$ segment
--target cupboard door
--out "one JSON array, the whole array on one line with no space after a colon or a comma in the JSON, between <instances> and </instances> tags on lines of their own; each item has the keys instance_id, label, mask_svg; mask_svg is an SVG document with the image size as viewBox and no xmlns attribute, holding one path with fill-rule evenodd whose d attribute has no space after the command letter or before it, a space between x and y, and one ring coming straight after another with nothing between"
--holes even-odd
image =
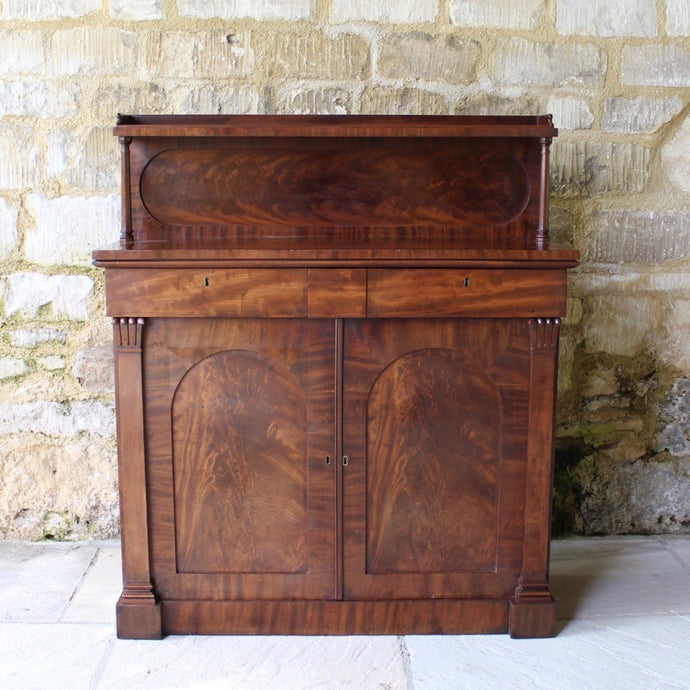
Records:
<instances>
[{"instance_id":1,"label":"cupboard door","mask_svg":"<svg viewBox=\"0 0 690 690\"><path fill-rule=\"evenodd\" d=\"M501 319L390 320L353 320L346 322L344 340L344 392L343 451L349 459L343 470L344 539L344 593L349 599L509 596L515 588L520 571L524 495L529 369L528 321Z\"/></svg>"},{"instance_id":2,"label":"cupboard door","mask_svg":"<svg viewBox=\"0 0 690 690\"><path fill-rule=\"evenodd\" d=\"M165 599L252 599L333 598L335 583L335 463L324 460L334 456L334 327L332 321L312 320L150 319L145 333L144 356L146 435L152 523L152 570L156 591Z\"/></svg>"}]
</instances>

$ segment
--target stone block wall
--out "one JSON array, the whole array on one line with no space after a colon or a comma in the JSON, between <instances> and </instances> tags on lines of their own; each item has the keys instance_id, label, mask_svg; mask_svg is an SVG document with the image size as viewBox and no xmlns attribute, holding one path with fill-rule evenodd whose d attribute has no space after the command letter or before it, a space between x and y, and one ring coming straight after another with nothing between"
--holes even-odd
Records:
<instances>
[{"instance_id":1,"label":"stone block wall","mask_svg":"<svg viewBox=\"0 0 690 690\"><path fill-rule=\"evenodd\" d=\"M562 135L554 143L552 161L552 235L581 249L583 264L572 276L569 314L563 326L557 438L555 530L588 534L690 531L690 9L687 0L285 0L1 0L0 11L0 536L28 538L110 537L117 534L117 487L109 322L104 318L102 275L90 265L89 250L118 238L118 148L110 132L117 113L274 113L529 114L552 112Z\"/></svg>"}]
</instances>

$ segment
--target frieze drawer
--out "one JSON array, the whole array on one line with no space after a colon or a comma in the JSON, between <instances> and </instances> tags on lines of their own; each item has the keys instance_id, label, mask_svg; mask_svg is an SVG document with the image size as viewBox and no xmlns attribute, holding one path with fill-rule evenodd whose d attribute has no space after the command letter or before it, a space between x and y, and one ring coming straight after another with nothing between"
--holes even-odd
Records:
<instances>
[{"instance_id":1,"label":"frieze drawer","mask_svg":"<svg viewBox=\"0 0 690 690\"><path fill-rule=\"evenodd\" d=\"M185 317L205 316L250 317L298 317L307 315L307 269L298 268L218 269L211 268L147 269L133 269L107 270L106 301L108 314L116 316L126 313L135 313L144 317L170 316Z\"/></svg>"},{"instance_id":2,"label":"frieze drawer","mask_svg":"<svg viewBox=\"0 0 690 690\"><path fill-rule=\"evenodd\" d=\"M566 295L564 270L491 269L370 269L368 273L367 316L371 318L398 317L455 317L492 316L529 317L541 315L561 316L565 313Z\"/></svg>"}]
</instances>

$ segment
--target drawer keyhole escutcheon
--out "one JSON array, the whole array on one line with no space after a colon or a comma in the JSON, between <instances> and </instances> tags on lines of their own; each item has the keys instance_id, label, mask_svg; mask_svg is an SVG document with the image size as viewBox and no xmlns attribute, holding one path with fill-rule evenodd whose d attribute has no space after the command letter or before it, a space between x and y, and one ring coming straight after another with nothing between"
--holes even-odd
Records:
<instances>
[{"instance_id":1,"label":"drawer keyhole escutcheon","mask_svg":"<svg viewBox=\"0 0 690 690\"><path fill-rule=\"evenodd\" d=\"M204 286L206 287L210 286L210 281L209 277L205 277L204 280Z\"/></svg>"},{"instance_id":2,"label":"drawer keyhole escutcheon","mask_svg":"<svg viewBox=\"0 0 690 690\"><path fill-rule=\"evenodd\" d=\"M349 463L349 458L346 454L342 459L342 464L343 466L347 466Z\"/></svg>"},{"instance_id":3,"label":"drawer keyhole escutcheon","mask_svg":"<svg viewBox=\"0 0 690 690\"><path fill-rule=\"evenodd\" d=\"M469 277L465 277L464 280L464 287L469 287L470 285L470 279Z\"/></svg>"},{"instance_id":4,"label":"drawer keyhole escutcheon","mask_svg":"<svg viewBox=\"0 0 690 690\"><path fill-rule=\"evenodd\" d=\"M330 456L326 455L324 461L326 465L330 465L331 464L331 460Z\"/></svg>"}]
</instances>

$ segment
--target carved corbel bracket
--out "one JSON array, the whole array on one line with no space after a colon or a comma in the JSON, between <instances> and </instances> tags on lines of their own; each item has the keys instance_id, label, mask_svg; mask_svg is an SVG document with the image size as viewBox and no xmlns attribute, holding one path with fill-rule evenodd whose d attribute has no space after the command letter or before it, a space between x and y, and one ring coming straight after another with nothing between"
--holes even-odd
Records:
<instances>
[{"instance_id":1,"label":"carved corbel bracket","mask_svg":"<svg viewBox=\"0 0 690 690\"><path fill-rule=\"evenodd\" d=\"M145 322L144 318L124 317L115 317L113 320L115 339L115 347L118 349L128 349L141 350L142 335Z\"/></svg>"},{"instance_id":2,"label":"carved corbel bracket","mask_svg":"<svg viewBox=\"0 0 690 690\"><path fill-rule=\"evenodd\" d=\"M556 318L538 318L529 320L530 346L531 350L556 350L558 347L560 324L560 319Z\"/></svg>"}]
</instances>

